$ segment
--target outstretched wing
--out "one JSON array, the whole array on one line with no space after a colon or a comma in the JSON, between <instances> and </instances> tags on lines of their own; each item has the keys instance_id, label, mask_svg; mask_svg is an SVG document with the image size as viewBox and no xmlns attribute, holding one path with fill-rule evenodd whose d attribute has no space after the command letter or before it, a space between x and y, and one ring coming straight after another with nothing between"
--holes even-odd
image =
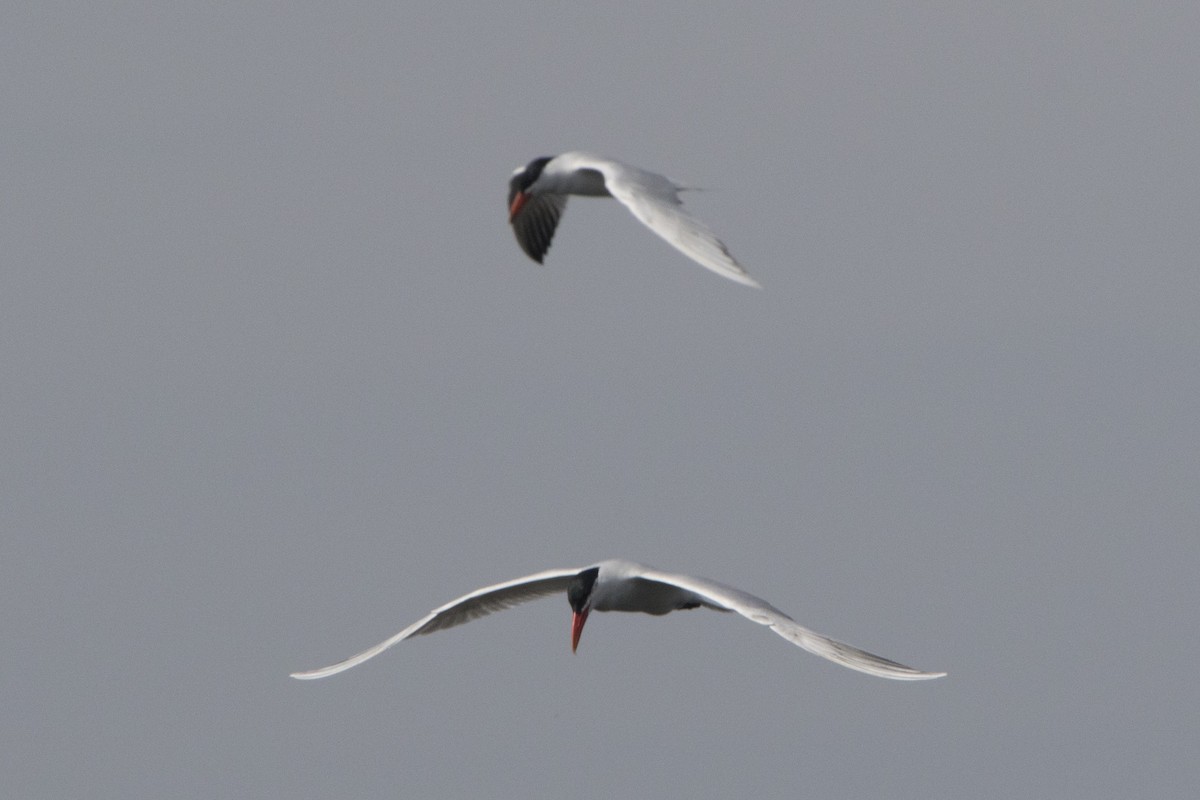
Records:
<instances>
[{"instance_id":1,"label":"outstretched wing","mask_svg":"<svg viewBox=\"0 0 1200 800\"><path fill-rule=\"evenodd\" d=\"M711 580L647 569L640 577L684 589L721 608L736 612L746 618L768 627L783 638L812 653L852 669L880 677L898 680L925 680L944 676L946 672L928 672L915 669L865 651L815 632L800 625L788 616L756 596Z\"/></svg>"},{"instance_id":2,"label":"outstretched wing","mask_svg":"<svg viewBox=\"0 0 1200 800\"><path fill-rule=\"evenodd\" d=\"M405 639L460 625L483 616L547 595L565 592L570 581L581 570L577 569L559 569L546 571L476 590L434 610L423 618L386 640L345 660L323 668L292 673L291 677L304 680L330 676L351 668L366 661Z\"/></svg>"},{"instance_id":3,"label":"outstretched wing","mask_svg":"<svg viewBox=\"0 0 1200 800\"><path fill-rule=\"evenodd\" d=\"M605 185L611 195L628 208L636 218L664 240L701 265L733 281L756 288L762 288L732 256L726 247L703 222L684 211L678 196L679 188L663 176L616 162L605 161L599 166L605 177Z\"/></svg>"}]
</instances>

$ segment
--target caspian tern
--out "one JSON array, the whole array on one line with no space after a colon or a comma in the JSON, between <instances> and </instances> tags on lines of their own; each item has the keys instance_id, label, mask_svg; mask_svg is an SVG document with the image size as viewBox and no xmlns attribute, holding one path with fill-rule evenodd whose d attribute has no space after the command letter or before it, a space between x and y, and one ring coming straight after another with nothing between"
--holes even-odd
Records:
<instances>
[{"instance_id":1,"label":"caspian tern","mask_svg":"<svg viewBox=\"0 0 1200 800\"><path fill-rule=\"evenodd\" d=\"M336 674L366 661L405 639L452 627L536 598L565 591L572 610L571 647L575 651L590 611L624 611L663 615L675 610L703 607L726 612L735 612L770 629L801 648L849 668L880 677L899 680L922 680L940 677L947 673L919 671L806 629L759 597L708 579L669 573L628 561L608 559L588 568L549 570L476 590L440 607L388 639L341 662L323 668L292 673L294 679L316 679Z\"/></svg>"},{"instance_id":2,"label":"caspian tern","mask_svg":"<svg viewBox=\"0 0 1200 800\"><path fill-rule=\"evenodd\" d=\"M613 197L628 208L634 216L656 234L693 260L726 278L751 287L760 288L704 223L682 210L678 193L684 189L661 175L613 160L582 152L568 152L554 157L540 157L515 170L511 179L508 199L509 219L520 247L532 259L540 264L549 248L559 219L570 195Z\"/></svg>"}]
</instances>

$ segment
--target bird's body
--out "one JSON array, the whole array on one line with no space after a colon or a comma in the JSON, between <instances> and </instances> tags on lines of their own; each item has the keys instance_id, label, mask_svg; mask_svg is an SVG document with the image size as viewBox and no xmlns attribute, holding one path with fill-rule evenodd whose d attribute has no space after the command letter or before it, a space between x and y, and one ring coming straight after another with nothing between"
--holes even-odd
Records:
<instances>
[{"instance_id":1,"label":"bird's body","mask_svg":"<svg viewBox=\"0 0 1200 800\"><path fill-rule=\"evenodd\" d=\"M293 673L292 678L309 679L330 676L364 662L405 639L462 624L480 617L539 597L565 592L572 609L572 649L576 647L585 622L591 611L623 611L663 615L675 610L703 607L737 614L767 627L797 646L847 667L876 676L900 680L919 680L940 677L946 673L924 672L872 654L805 628L759 597L708 579L669 573L625 560L606 560L588 568L550 570L476 590L437 609L385 641L337 664L315 670Z\"/></svg>"},{"instance_id":2,"label":"bird's body","mask_svg":"<svg viewBox=\"0 0 1200 800\"><path fill-rule=\"evenodd\" d=\"M583 152L573 151L553 157L540 157L513 172L508 199L510 222L519 245L535 262L542 263L569 195L600 197L611 196L627 207L640 222L691 259L728 279L753 287L759 286L731 255L723 243L699 220L682 210L679 192L684 189L661 175L610 159Z\"/></svg>"},{"instance_id":3,"label":"bird's body","mask_svg":"<svg viewBox=\"0 0 1200 800\"><path fill-rule=\"evenodd\" d=\"M654 570L636 563L622 560L607 560L597 565L599 572L591 597L590 608L596 611L617 611L645 613L658 616L677 610L695 608L702 606L721 611L728 609L675 583L652 579Z\"/></svg>"}]
</instances>

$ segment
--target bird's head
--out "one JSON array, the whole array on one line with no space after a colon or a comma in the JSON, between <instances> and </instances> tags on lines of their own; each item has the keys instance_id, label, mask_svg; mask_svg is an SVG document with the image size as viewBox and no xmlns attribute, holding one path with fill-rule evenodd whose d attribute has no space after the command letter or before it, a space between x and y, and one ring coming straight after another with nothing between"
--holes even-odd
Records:
<instances>
[{"instance_id":1,"label":"bird's head","mask_svg":"<svg viewBox=\"0 0 1200 800\"><path fill-rule=\"evenodd\" d=\"M553 157L540 157L533 160L526 165L515 170L510 181L510 189L508 197L508 205L510 217L510 223L517 215L530 196L529 189L539 178L546 164L551 161Z\"/></svg>"},{"instance_id":2,"label":"bird's head","mask_svg":"<svg viewBox=\"0 0 1200 800\"><path fill-rule=\"evenodd\" d=\"M599 571L599 567L591 567L577 574L568 585L567 595L572 611L572 631L571 636L572 652L576 651L585 622L592 606L593 591Z\"/></svg>"}]
</instances>

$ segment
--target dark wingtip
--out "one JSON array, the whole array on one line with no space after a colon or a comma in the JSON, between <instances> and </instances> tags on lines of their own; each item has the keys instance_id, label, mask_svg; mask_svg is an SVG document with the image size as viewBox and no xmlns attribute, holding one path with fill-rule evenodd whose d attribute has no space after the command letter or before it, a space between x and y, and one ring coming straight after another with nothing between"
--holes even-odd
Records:
<instances>
[{"instance_id":1,"label":"dark wingtip","mask_svg":"<svg viewBox=\"0 0 1200 800\"><path fill-rule=\"evenodd\" d=\"M565 196L549 194L536 196L521 205L516 216L512 218L510 223L519 246L529 258L539 264L543 264L543 259L550 247L559 218L566 201Z\"/></svg>"}]
</instances>

